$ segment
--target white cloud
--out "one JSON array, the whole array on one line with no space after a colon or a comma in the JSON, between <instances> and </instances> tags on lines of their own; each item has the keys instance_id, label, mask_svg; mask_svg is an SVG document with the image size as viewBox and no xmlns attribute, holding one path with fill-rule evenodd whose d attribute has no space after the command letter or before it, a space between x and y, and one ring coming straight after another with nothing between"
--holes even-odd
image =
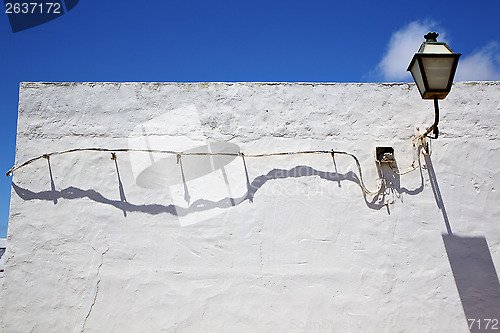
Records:
<instances>
[{"instance_id":1,"label":"white cloud","mask_svg":"<svg viewBox=\"0 0 500 333\"><path fill-rule=\"evenodd\" d=\"M493 80L500 80L500 46L498 42L492 42L468 56L463 57L459 62L455 79L455 81L470 81Z\"/></svg>"},{"instance_id":2,"label":"white cloud","mask_svg":"<svg viewBox=\"0 0 500 333\"><path fill-rule=\"evenodd\" d=\"M424 40L423 35L430 31L438 31L440 34L437 40L451 44L446 38L446 34L442 29L438 28L436 23L431 21L414 21L401 29L393 33L387 46L387 50L383 57L371 75L375 74L376 78L386 81L402 81L413 82L411 75L406 70L415 52L417 52L420 45ZM500 80L500 44L494 41L468 55L464 55L460 60L455 78L456 81Z\"/></svg>"},{"instance_id":3,"label":"white cloud","mask_svg":"<svg viewBox=\"0 0 500 333\"><path fill-rule=\"evenodd\" d=\"M436 29L436 23L429 21L413 21L403 28L393 33L389 42L386 53L376 68L375 73L385 81L412 81L411 75L406 70L413 56L418 50L419 47L424 40L423 36L427 33ZM446 41L446 37L443 31L437 30L440 34L438 40L441 41Z\"/></svg>"}]
</instances>

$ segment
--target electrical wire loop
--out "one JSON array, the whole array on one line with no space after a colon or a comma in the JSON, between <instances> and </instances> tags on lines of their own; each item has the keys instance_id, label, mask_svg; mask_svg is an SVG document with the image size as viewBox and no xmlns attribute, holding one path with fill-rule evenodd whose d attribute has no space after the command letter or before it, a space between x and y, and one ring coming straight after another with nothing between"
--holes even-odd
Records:
<instances>
[{"instance_id":1,"label":"electrical wire loop","mask_svg":"<svg viewBox=\"0 0 500 333\"><path fill-rule=\"evenodd\" d=\"M67 154L77 152L89 151L110 152L112 161L117 159L116 152L139 152L165 154L175 155L177 160L178 165L181 161L181 156L240 156L244 159L247 157L254 158L258 158L276 156L281 156L305 154L329 154L334 158L336 154L350 156L355 162L359 175L358 183L364 194L375 196L379 194L384 187L385 178L377 178L377 188L373 191L368 189L365 184L360 163L356 156L348 152L332 150L315 150L271 153L251 154L246 155L242 152L235 153L227 152L179 152L168 150L138 149L121 148L117 149L97 148L76 148L63 151L48 153L30 159L19 165L14 165L6 174L7 177L12 176L14 172L33 163L42 158L48 159L52 156ZM396 175L403 175L412 172L420 167L420 163L415 167L415 157L411 169L404 172L400 172L391 166L391 168ZM425 141L425 136L418 136L413 143L413 147L418 142L417 154L420 155L420 147L424 146L424 152L426 146L421 143Z\"/></svg>"}]
</instances>

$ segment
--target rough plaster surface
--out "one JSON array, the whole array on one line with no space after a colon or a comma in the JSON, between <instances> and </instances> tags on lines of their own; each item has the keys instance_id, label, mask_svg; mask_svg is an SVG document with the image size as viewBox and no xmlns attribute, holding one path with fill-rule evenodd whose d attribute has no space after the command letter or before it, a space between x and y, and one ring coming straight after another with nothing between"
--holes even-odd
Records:
<instances>
[{"instance_id":1,"label":"rough plaster surface","mask_svg":"<svg viewBox=\"0 0 500 333\"><path fill-rule=\"evenodd\" d=\"M6 245L6 239L0 239L0 280L0 284L2 283L3 279L5 264L4 265L5 258L4 260L3 254L5 253Z\"/></svg>"},{"instance_id":2,"label":"rough plaster surface","mask_svg":"<svg viewBox=\"0 0 500 333\"><path fill-rule=\"evenodd\" d=\"M115 162L107 152L81 152L41 159L14 173L3 289L1 293L2 330L6 332L458 332L468 332L468 319L500 318L497 269L500 265L499 146L500 82L456 83L449 97L441 102L440 138L433 141L431 157L420 156L421 168L399 177L386 168L377 169L373 156L376 146L393 146L399 171L407 171L416 155L411 138L433 122L433 102L421 100L414 84L204 83L22 83L20 93L16 164L48 152L87 147L243 152L247 154L318 149L346 151L358 156L367 188L375 190L379 173L387 179L383 193L376 198L362 196L355 161L346 155L305 155L255 158L229 157L180 157L146 153L118 153Z\"/></svg>"}]
</instances>

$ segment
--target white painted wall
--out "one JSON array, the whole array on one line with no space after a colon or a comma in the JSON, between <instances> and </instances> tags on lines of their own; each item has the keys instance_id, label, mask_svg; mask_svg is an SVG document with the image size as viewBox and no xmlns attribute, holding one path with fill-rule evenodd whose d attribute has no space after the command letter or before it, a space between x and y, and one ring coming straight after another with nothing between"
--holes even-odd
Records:
<instances>
[{"instance_id":1,"label":"white painted wall","mask_svg":"<svg viewBox=\"0 0 500 333\"><path fill-rule=\"evenodd\" d=\"M2 283L4 274L5 265L4 261L5 262L3 255L5 253L6 245L6 239L2 239L4 238L0 239L0 280L0 284Z\"/></svg>"},{"instance_id":2,"label":"white painted wall","mask_svg":"<svg viewBox=\"0 0 500 333\"><path fill-rule=\"evenodd\" d=\"M335 166L329 154L250 158L181 157L184 179L175 156L145 153L117 153L116 165L109 152L80 152L52 157L39 160L14 173L4 283L1 296L2 329L6 332L327 332L468 332L468 320L498 316L500 294L496 270L500 265L499 150L500 82L457 83L446 100L441 101L440 139L432 141L432 156L420 156L421 168L399 178L388 167L380 171L388 180L386 189L372 202L371 196L364 197L355 177L360 177L352 157L335 154ZM44 153L84 147L152 149L183 151L240 151L249 154L317 149L346 151L358 157L368 189L376 189L378 173L373 154L377 146L394 146L398 170L407 171L416 155L411 138L433 122L433 101L422 101L413 84L206 83L25 83L21 84L16 159L17 164ZM247 197L247 175L252 197Z\"/></svg>"}]
</instances>

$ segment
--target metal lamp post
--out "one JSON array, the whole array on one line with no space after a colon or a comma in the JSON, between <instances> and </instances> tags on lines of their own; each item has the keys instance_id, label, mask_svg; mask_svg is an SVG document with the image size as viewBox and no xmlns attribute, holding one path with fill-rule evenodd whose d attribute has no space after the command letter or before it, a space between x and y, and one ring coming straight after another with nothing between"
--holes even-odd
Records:
<instances>
[{"instance_id":1,"label":"metal lamp post","mask_svg":"<svg viewBox=\"0 0 500 333\"><path fill-rule=\"evenodd\" d=\"M432 130L434 134L434 139L438 137L438 127L439 115L438 100L446 97L450 91L458 63L461 54L454 53L452 49L445 43L436 41L438 34L434 32L430 32L423 37L427 40L421 44L419 51L413 57L407 70L410 71L421 95L423 99L433 99L435 108L435 122L421 137L427 136Z\"/></svg>"}]
</instances>

